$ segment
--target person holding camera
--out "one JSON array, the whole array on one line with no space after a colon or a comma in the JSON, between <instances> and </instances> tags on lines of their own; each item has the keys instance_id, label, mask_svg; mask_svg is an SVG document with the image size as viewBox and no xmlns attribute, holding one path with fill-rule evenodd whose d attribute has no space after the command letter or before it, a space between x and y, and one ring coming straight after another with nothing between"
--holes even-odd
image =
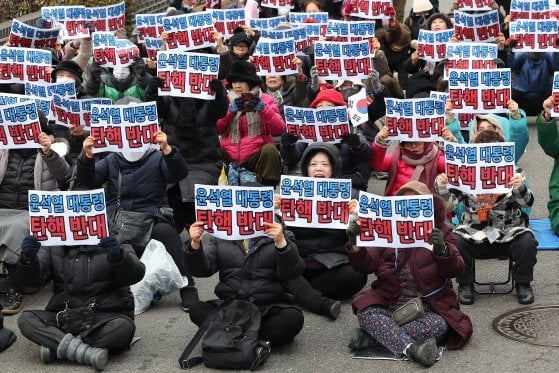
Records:
<instances>
[{"instance_id":1,"label":"person holding camera","mask_svg":"<svg viewBox=\"0 0 559 373\"><path fill-rule=\"evenodd\" d=\"M120 235L102 238L98 245L67 246L43 246L34 236L26 236L21 243L21 255L17 273L24 283L34 286L42 286L53 280L53 293L45 310L25 310L18 320L18 327L24 336L40 346L40 357L42 362L48 364L57 359L89 365L101 372L106 366L109 353L118 353L129 349L135 332L134 315L134 300L129 286L143 279L146 267L140 262L131 245Z\"/></svg>"},{"instance_id":2,"label":"person holding camera","mask_svg":"<svg viewBox=\"0 0 559 373\"><path fill-rule=\"evenodd\" d=\"M456 246L452 228L446 221L446 208L443 200L437 196L433 196L434 206L434 227L428 237L434 249L416 248L390 248L374 247L368 248L356 246L356 239L360 232L360 227L357 220L357 201L350 202L351 219L347 229L349 243L347 247L350 265L359 272L376 275L376 280L371 284L371 288L357 295L352 302L353 309L357 316L359 327L353 334L349 347L353 349L363 349L379 343L398 357L404 356L425 366L432 366L439 357L438 344L442 344L445 339L448 349L461 349L472 335L473 329L471 321L460 309L451 279L461 274L464 268L464 262ZM396 196L427 195L432 194L426 185L417 181L409 181L397 191ZM418 306L424 310L422 314L416 314L414 318L403 319L394 316L394 312L411 301L420 302Z\"/></svg>"}]
</instances>

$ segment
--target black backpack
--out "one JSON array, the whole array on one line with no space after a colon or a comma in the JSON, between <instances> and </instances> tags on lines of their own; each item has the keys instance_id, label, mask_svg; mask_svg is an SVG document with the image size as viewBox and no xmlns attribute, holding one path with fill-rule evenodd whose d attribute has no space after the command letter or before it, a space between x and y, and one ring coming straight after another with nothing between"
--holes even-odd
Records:
<instances>
[{"instance_id":1,"label":"black backpack","mask_svg":"<svg viewBox=\"0 0 559 373\"><path fill-rule=\"evenodd\" d=\"M215 309L206 319L180 356L179 361L181 368L186 369L191 368L203 362L206 367L221 369L241 370L246 369L254 370L265 362L271 351L271 346L269 342L259 340L258 336L261 320L261 315L257 306L247 301L232 299L228 299ZM202 357L187 359L200 340L202 340Z\"/></svg>"}]
</instances>

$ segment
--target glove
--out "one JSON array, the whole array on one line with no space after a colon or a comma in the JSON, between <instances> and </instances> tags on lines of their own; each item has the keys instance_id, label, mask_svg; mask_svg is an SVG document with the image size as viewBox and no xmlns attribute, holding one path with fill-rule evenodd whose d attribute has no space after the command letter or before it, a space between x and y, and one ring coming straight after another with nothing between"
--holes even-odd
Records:
<instances>
[{"instance_id":1,"label":"glove","mask_svg":"<svg viewBox=\"0 0 559 373\"><path fill-rule=\"evenodd\" d=\"M148 82L147 86L146 91L151 93L153 94L157 94L157 89L165 86L165 84L164 80L156 76L153 76Z\"/></svg>"},{"instance_id":2,"label":"glove","mask_svg":"<svg viewBox=\"0 0 559 373\"><path fill-rule=\"evenodd\" d=\"M93 62L91 65L90 70L91 79L98 82L99 81L101 80L101 76L104 71L104 70L97 62Z\"/></svg>"},{"instance_id":3,"label":"glove","mask_svg":"<svg viewBox=\"0 0 559 373\"><path fill-rule=\"evenodd\" d=\"M233 114L234 114L238 111L243 109L245 105L243 100L239 97L237 97L230 103L229 107L229 111Z\"/></svg>"},{"instance_id":4,"label":"glove","mask_svg":"<svg viewBox=\"0 0 559 373\"><path fill-rule=\"evenodd\" d=\"M38 18L35 23L35 27L42 29L49 29L53 26L52 25L51 21L44 18Z\"/></svg>"},{"instance_id":5,"label":"glove","mask_svg":"<svg viewBox=\"0 0 559 373\"><path fill-rule=\"evenodd\" d=\"M379 72L374 69L372 69L369 74L369 78L373 87L373 92L377 94L379 94L383 92L384 86L380 83L379 76Z\"/></svg>"},{"instance_id":6,"label":"glove","mask_svg":"<svg viewBox=\"0 0 559 373\"><path fill-rule=\"evenodd\" d=\"M255 98L250 101L250 106L256 110L258 112L259 112L263 111L266 107L266 106L262 101L260 98Z\"/></svg>"},{"instance_id":7,"label":"glove","mask_svg":"<svg viewBox=\"0 0 559 373\"><path fill-rule=\"evenodd\" d=\"M298 141L298 137L295 135L288 132L286 132L282 134L281 138L280 143L283 148L288 148L292 146Z\"/></svg>"},{"instance_id":8,"label":"glove","mask_svg":"<svg viewBox=\"0 0 559 373\"><path fill-rule=\"evenodd\" d=\"M120 242L116 238L112 236L107 236L109 237L102 238L99 244L100 248L107 252L108 260L111 263L117 263L121 261L123 257L122 250L120 246Z\"/></svg>"},{"instance_id":9,"label":"glove","mask_svg":"<svg viewBox=\"0 0 559 373\"><path fill-rule=\"evenodd\" d=\"M513 50L518 44L518 41L514 39L511 39L509 42L509 50Z\"/></svg>"},{"instance_id":10,"label":"glove","mask_svg":"<svg viewBox=\"0 0 559 373\"><path fill-rule=\"evenodd\" d=\"M131 68L135 73L136 75L140 77L144 77L146 74L146 64L142 57L137 57L133 63L131 64Z\"/></svg>"},{"instance_id":11,"label":"glove","mask_svg":"<svg viewBox=\"0 0 559 373\"><path fill-rule=\"evenodd\" d=\"M28 234L23 240L21 244L21 254L22 262L27 263L33 263L37 261L37 254L42 244L34 237Z\"/></svg>"},{"instance_id":12,"label":"glove","mask_svg":"<svg viewBox=\"0 0 559 373\"><path fill-rule=\"evenodd\" d=\"M445 256L447 252L447 249L444 240L442 232L438 229L437 228L433 228L429 236L429 241L433 246L433 251L436 256Z\"/></svg>"},{"instance_id":13,"label":"glove","mask_svg":"<svg viewBox=\"0 0 559 373\"><path fill-rule=\"evenodd\" d=\"M349 135L345 135L342 139L342 142L347 144L352 150L357 148L360 146L361 142L361 141L360 137L356 134L347 134Z\"/></svg>"},{"instance_id":14,"label":"glove","mask_svg":"<svg viewBox=\"0 0 559 373\"><path fill-rule=\"evenodd\" d=\"M351 218L348 226L346 229L346 233L348 237L349 243L352 245L356 245L356 241L358 235L359 236L361 232L361 228L360 227L357 223L357 219Z\"/></svg>"},{"instance_id":15,"label":"glove","mask_svg":"<svg viewBox=\"0 0 559 373\"><path fill-rule=\"evenodd\" d=\"M215 98L216 100L220 99L224 97L226 92L222 82L218 79L214 79L210 81L209 86L215 93Z\"/></svg>"}]
</instances>

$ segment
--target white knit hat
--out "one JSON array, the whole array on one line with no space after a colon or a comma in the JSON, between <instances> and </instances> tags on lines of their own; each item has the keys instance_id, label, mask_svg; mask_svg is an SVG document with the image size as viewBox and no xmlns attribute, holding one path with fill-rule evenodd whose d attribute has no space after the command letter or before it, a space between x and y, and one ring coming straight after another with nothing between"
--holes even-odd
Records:
<instances>
[{"instance_id":1,"label":"white knit hat","mask_svg":"<svg viewBox=\"0 0 559 373\"><path fill-rule=\"evenodd\" d=\"M414 0L413 2L412 9L414 13L418 13L425 12L429 11L433 9L433 6L429 0Z\"/></svg>"}]
</instances>

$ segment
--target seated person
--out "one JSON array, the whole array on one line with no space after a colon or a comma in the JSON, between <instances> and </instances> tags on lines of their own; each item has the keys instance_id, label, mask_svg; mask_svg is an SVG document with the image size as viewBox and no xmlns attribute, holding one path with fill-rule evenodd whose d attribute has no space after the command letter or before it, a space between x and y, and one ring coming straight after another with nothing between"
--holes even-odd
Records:
<instances>
[{"instance_id":1,"label":"seated person","mask_svg":"<svg viewBox=\"0 0 559 373\"><path fill-rule=\"evenodd\" d=\"M229 108L227 114L217 121L217 131L221 138L222 155L226 163L233 162L256 174L257 181L264 185L274 186L279 183L281 172L281 160L278 151L273 142L272 136L279 136L285 132L286 126L274 98L261 91L262 80L256 75L256 67L248 61L237 61L232 66L227 79L232 88L229 92ZM242 96L247 96L246 101Z\"/></svg>"},{"instance_id":2,"label":"seated person","mask_svg":"<svg viewBox=\"0 0 559 373\"><path fill-rule=\"evenodd\" d=\"M458 286L458 298L461 304L471 305L475 302L474 275L472 268L472 261L476 258L492 258L507 255L514 261L513 274L513 279L516 284L517 297L519 304L530 304L534 302L534 297L530 283L533 279L533 268L537 261L536 256L537 241L528 225L528 218L521 208L531 207L534 201L534 197L530 189L526 186L523 175L515 173L510 180L512 191L505 194L488 194L472 195L456 190L447 189L448 177L443 173L436 177L436 192L445 200L453 211L459 202L463 202L464 208L460 224L454 231L456 242L465 263L465 269L463 274L457 277ZM474 138L474 143L484 143L505 142L504 137L496 131L482 131Z\"/></svg>"},{"instance_id":3,"label":"seated person","mask_svg":"<svg viewBox=\"0 0 559 373\"><path fill-rule=\"evenodd\" d=\"M134 315L134 300L129 286L143 279L146 267L139 260L130 244L118 235L103 238L98 245L68 246L44 246L32 236L25 237L21 244L21 257L18 267L18 275L27 283L34 286L42 286L53 280L53 294L45 310L32 310L24 311L18 320L19 329L24 336L40 346L40 359L47 364L57 359L68 360L81 364L90 365L98 371L103 371L107 363L108 353L120 353L129 349L135 332ZM86 307L92 304L95 319L90 327L74 335L63 330L57 325L57 313L68 308ZM87 263L87 267L73 263Z\"/></svg>"},{"instance_id":4,"label":"seated person","mask_svg":"<svg viewBox=\"0 0 559 373\"><path fill-rule=\"evenodd\" d=\"M469 317L461 312L452 285L451 279L459 275L464 270L464 262L456 246L452 228L445 220L446 212L444 203L440 197L434 195L434 218L435 226L429 236L429 241L433 246L432 251L421 247L413 248L404 248L360 247L356 246L356 237L360 231L356 214L353 214L347 232L349 238L348 255L351 265L359 272L377 275L376 280L371 284L371 288L357 295L352 302L353 309L356 314L360 328L355 331L350 344L351 349L361 349L380 344L397 356L404 356L425 366L432 366L438 357L437 342L442 344L445 338L449 349L461 349L472 335L473 327ZM391 316L393 311L421 293L425 311L425 315L399 326ZM432 194L426 185L417 181L409 181L396 192L395 196L425 195ZM358 210L357 201L352 201L352 212Z\"/></svg>"},{"instance_id":5,"label":"seated person","mask_svg":"<svg viewBox=\"0 0 559 373\"><path fill-rule=\"evenodd\" d=\"M231 297L244 300L252 300L259 308L262 315L259 339L268 341L274 346L290 343L302 329L304 320L302 312L292 304L292 295L284 290L284 283L301 275L304 265L299 255L291 233L285 230L280 222L264 223L266 227L266 235L247 240L233 240L229 241L210 236L201 240L204 233L202 222L196 222L189 227L190 238L185 244L185 265L195 277L209 277L219 271L219 282L214 291L220 300L214 301L199 301L190 305L190 320L200 327L211 312L220 302Z\"/></svg>"}]
</instances>

